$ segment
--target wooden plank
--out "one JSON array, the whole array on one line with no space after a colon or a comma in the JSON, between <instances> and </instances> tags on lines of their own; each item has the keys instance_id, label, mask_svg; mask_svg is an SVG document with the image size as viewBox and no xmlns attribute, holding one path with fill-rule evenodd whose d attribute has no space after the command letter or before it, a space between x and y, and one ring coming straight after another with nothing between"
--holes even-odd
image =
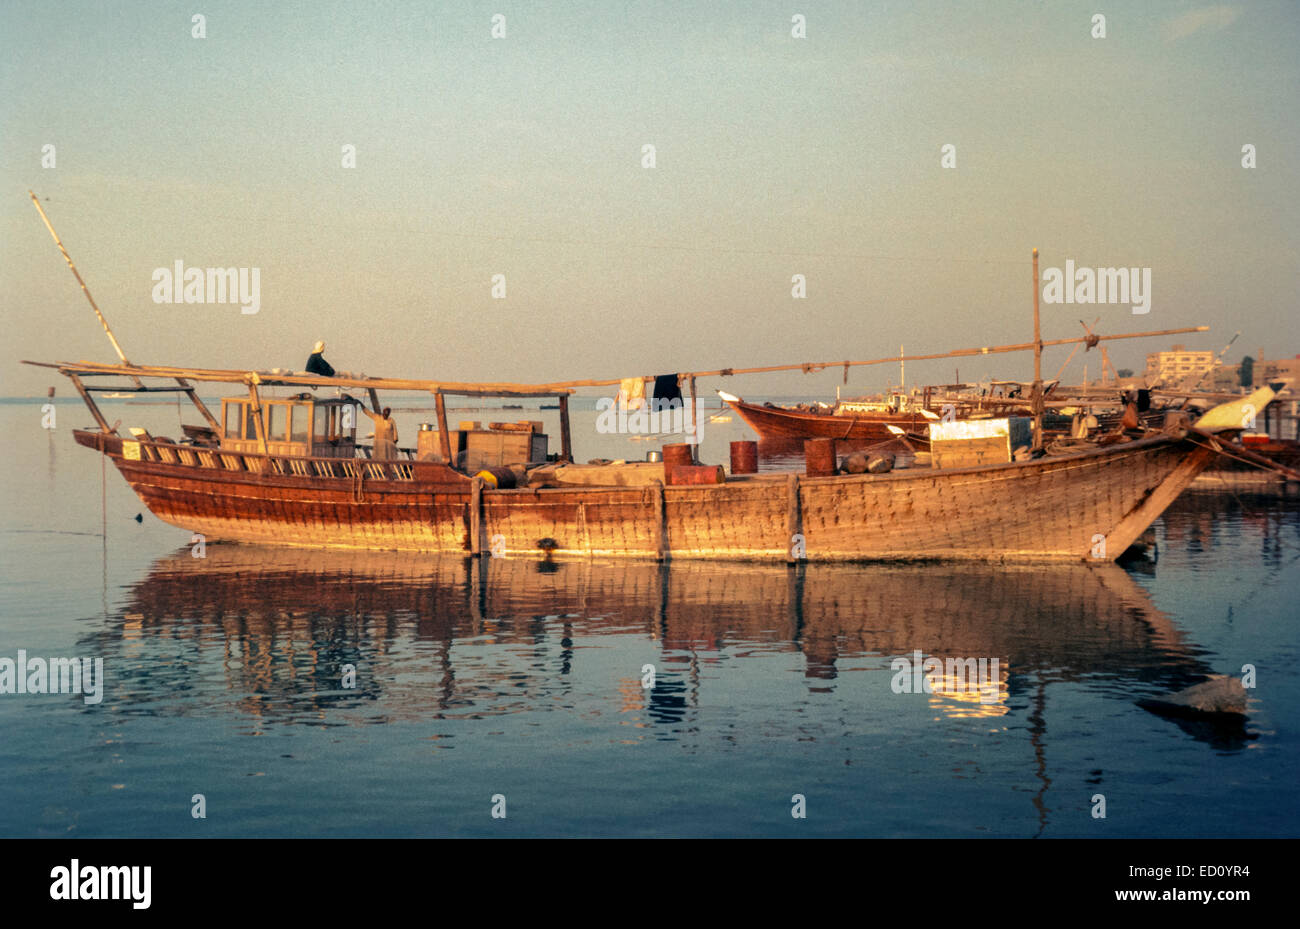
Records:
<instances>
[{"instance_id":1,"label":"wooden plank","mask_svg":"<svg viewBox=\"0 0 1300 929\"><path fill-rule=\"evenodd\" d=\"M696 377L692 374L687 378L689 399L687 400L688 405L689 421L691 425L691 435L695 440L691 445L692 464L699 464L699 434L697 421L696 398Z\"/></svg>"},{"instance_id":2,"label":"wooden plank","mask_svg":"<svg viewBox=\"0 0 1300 929\"><path fill-rule=\"evenodd\" d=\"M440 393L435 393L436 413L439 431L440 450L445 464L449 467L455 467L456 463L453 459L450 444L450 440L444 395Z\"/></svg>"},{"instance_id":3,"label":"wooden plank","mask_svg":"<svg viewBox=\"0 0 1300 929\"><path fill-rule=\"evenodd\" d=\"M471 484L470 515L470 549L471 555L476 557L482 555L483 494L484 482L482 478L474 477Z\"/></svg>"},{"instance_id":4,"label":"wooden plank","mask_svg":"<svg viewBox=\"0 0 1300 929\"><path fill-rule=\"evenodd\" d=\"M567 462L572 462L571 431L567 394L558 395L561 429L561 459Z\"/></svg>"},{"instance_id":5,"label":"wooden plank","mask_svg":"<svg viewBox=\"0 0 1300 929\"><path fill-rule=\"evenodd\" d=\"M249 392L256 431L262 455L269 454L264 418L256 385L249 383Z\"/></svg>"},{"instance_id":6,"label":"wooden plank","mask_svg":"<svg viewBox=\"0 0 1300 929\"><path fill-rule=\"evenodd\" d=\"M787 476L787 538L785 543L786 559L788 564L796 564L799 560L794 555L794 536L803 534L803 521L799 493L800 481L798 475L792 473Z\"/></svg>"},{"instance_id":7,"label":"wooden plank","mask_svg":"<svg viewBox=\"0 0 1300 929\"><path fill-rule=\"evenodd\" d=\"M142 386L138 387L126 388L120 385L86 386L86 391L91 392L126 391L131 393L150 392L182 392L188 389L184 387L146 387Z\"/></svg>"},{"instance_id":8,"label":"wooden plank","mask_svg":"<svg viewBox=\"0 0 1300 929\"><path fill-rule=\"evenodd\" d=\"M666 532L666 506L664 486L663 481L657 479L651 482L650 491L652 504L651 515L651 532L657 559L662 562L667 559L668 555Z\"/></svg>"}]
</instances>

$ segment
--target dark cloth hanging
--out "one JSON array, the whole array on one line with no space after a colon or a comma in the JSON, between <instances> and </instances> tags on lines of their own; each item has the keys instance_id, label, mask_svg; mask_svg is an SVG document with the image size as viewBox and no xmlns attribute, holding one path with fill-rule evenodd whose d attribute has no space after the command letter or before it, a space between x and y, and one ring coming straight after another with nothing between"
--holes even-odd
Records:
<instances>
[{"instance_id":1,"label":"dark cloth hanging","mask_svg":"<svg viewBox=\"0 0 1300 929\"><path fill-rule=\"evenodd\" d=\"M310 355L306 365L306 371L309 373L327 377L331 377L335 376L335 370L323 357L322 353L317 352Z\"/></svg>"},{"instance_id":2,"label":"dark cloth hanging","mask_svg":"<svg viewBox=\"0 0 1300 929\"><path fill-rule=\"evenodd\" d=\"M660 409L666 408L673 400L680 406L684 405L682 393L678 383L678 374L663 374L655 377L653 392L653 399Z\"/></svg>"}]
</instances>

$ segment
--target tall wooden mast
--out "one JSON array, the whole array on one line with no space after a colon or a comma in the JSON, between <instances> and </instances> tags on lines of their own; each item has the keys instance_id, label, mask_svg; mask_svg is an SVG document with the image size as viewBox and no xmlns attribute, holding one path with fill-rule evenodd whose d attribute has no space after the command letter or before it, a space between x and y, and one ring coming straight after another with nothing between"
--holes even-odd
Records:
<instances>
[{"instance_id":1,"label":"tall wooden mast","mask_svg":"<svg viewBox=\"0 0 1300 929\"><path fill-rule=\"evenodd\" d=\"M1034 450L1041 450L1043 446L1042 432L1044 403L1041 364L1043 344L1040 330L1038 249L1034 248L1032 254L1033 277L1034 379L1032 392L1033 398L1034 427L1033 444Z\"/></svg>"},{"instance_id":2,"label":"tall wooden mast","mask_svg":"<svg viewBox=\"0 0 1300 929\"><path fill-rule=\"evenodd\" d=\"M121 347L72 260L69 254L53 227L34 192L29 189L29 194L41 217L100 322L121 362L126 366L131 364L125 355Z\"/></svg>"}]
</instances>

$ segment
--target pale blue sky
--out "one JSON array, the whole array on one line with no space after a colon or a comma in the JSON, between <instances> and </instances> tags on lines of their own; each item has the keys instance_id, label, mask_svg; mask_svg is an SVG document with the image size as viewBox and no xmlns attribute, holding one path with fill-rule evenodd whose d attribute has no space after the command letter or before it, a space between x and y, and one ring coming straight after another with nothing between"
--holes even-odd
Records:
<instances>
[{"instance_id":1,"label":"pale blue sky","mask_svg":"<svg viewBox=\"0 0 1300 929\"><path fill-rule=\"evenodd\" d=\"M1122 306L1043 306L1044 338L1078 335L1080 317L1109 333L1208 324L1210 334L1113 346L1115 364L1140 369L1143 355L1175 341L1216 350L1241 328L1230 356L1296 354L1300 169L1300 6L1295 3L1078 2L898 3L298 3L7 3L0 7L0 273L4 280L0 394L40 394L52 377L17 365L18 358L112 360L111 350L26 196L36 190L132 361L219 367L300 367L318 337L336 368L398 376L530 381L879 356L1030 339L1030 247L1049 265L1151 266L1152 312L1138 317ZM259 266L262 311L243 316L236 305L154 305L151 273L180 259L188 266ZM750 394L832 392L841 372L753 377L708 384ZM1030 375L1027 355L962 364L962 377ZM877 390L898 377L896 366L855 371L849 389ZM949 380L953 363L909 366L909 379ZM793 273L808 276L808 299L790 299ZM790 38L791 14L806 15L808 39ZM1258 169L1240 167L1244 143L1258 147ZM940 146L956 145L957 168L940 168ZM207 16L207 38L191 38L192 13ZM495 273L506 274L508 298L490 298ZM341 167L341 145L357 146L357 168ZM1093 13L1106 14L1106 39L1091 38ZM57 168L41 168L42 145L56 145ZM495 12L506 15L507 38L490 37ZM640 167L645 143L657 146L657 168ZM1055 349L1044 366L1053 375L1069 350Z\"/></svg>"}]
</instances>

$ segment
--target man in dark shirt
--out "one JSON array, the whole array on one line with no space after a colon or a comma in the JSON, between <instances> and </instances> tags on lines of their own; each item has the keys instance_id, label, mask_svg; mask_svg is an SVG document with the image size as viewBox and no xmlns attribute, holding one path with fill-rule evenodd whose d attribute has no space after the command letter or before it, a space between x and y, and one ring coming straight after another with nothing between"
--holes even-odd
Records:
<instances>
[{"instance_id":1,"label":"man in dark shirt","mask_svg":"<svg viewBox=\"0 0 1300 929\"><path fill-rule=\"evenodd\" d=\"M331 377L335 376L335 370L323 357L324 341L318 341L315 345L306 365L306 371L310 374L320 375L326 377Z\"/></svg>"}]
</instances>

